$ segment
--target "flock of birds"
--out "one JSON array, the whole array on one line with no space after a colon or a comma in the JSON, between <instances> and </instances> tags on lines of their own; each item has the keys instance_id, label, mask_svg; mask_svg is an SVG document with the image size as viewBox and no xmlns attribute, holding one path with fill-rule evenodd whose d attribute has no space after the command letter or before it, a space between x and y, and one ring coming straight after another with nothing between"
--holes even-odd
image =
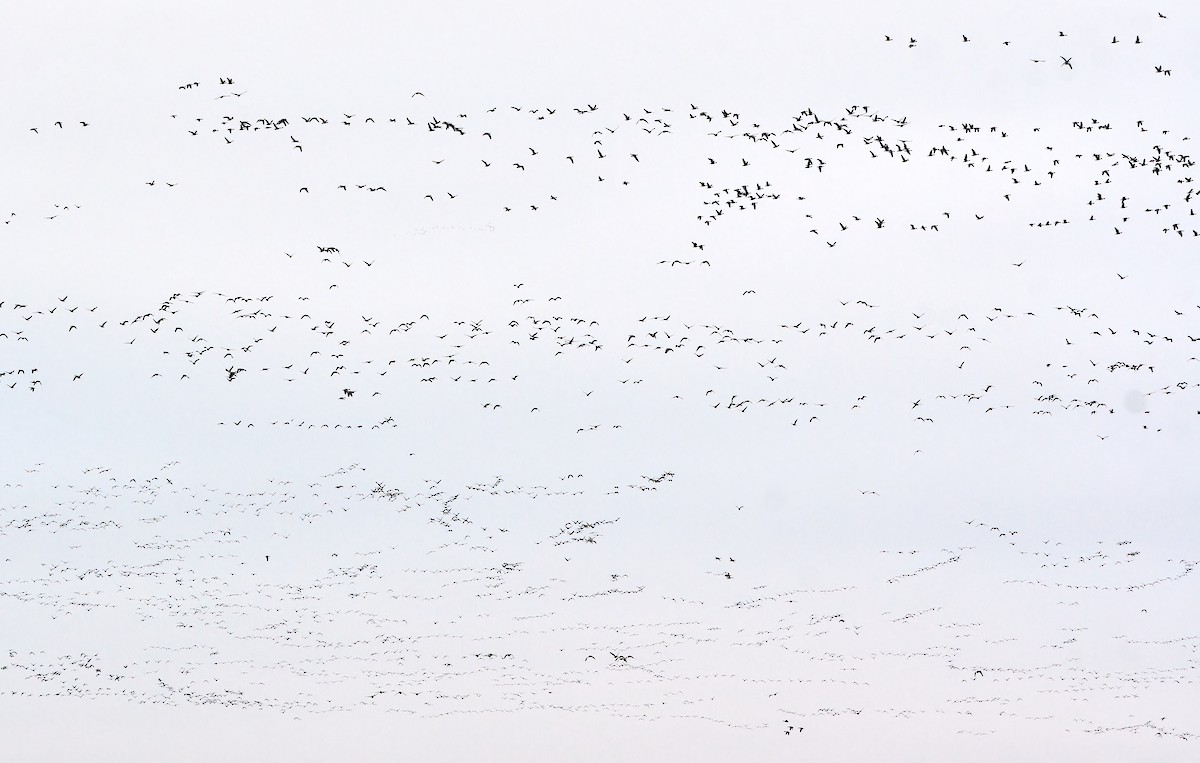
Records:
<instances>
[{"instance_id":1,"label":"flock of birds","mask_svg":"<svg viewBox=\"0 0 1200 763\"><path fill-rule=\"evenodd\" d=\"M163 171L86 198L33 198L5 213L0 246L86 240L116 195L170 228L197 208L228 209L214 174L237 181L244 166L292 167L264 175L253 191L267 221L239 255L248 273L216 268L164 290L114 297L84 280L0 287L0 406L29 433L76 407L125 411L140 429L187 427L165 436L180 452L228 447L247 471L76 450L57 464L11 453L0 476L0 613L17 623L0 654L0 694L265 709L296 715L369 708L419 717L568 710L644 721L683 717L798 740L871 722L923 722L968 735L1016 735L1024 728L1195 742L1196 622L1162 615L1193 596L1198 560L1138 538L1088 536L978 507L927 517L927 542L883 530L862 537L855 522L800 552L737 535L746 528L785 536L757 493L734 476L777 444L817 452L847 432L883 432L888 456L872 462L927 464L945 453L947 438L1057 438L1076 453L1164 448L1193 436L1200 411L1200 304L1196 295L1153 297L1162 276L1200 248L1190 135L1122 112L1055 123L936 124L874 105L795 107L779 115L697 104L449 107L416 91L392 110L301 108L268 114L242 76L197 77L174 87L159 119L137 128L203 170L159 158ZM585 239L630 242L615 267L627 274L628 289L597 294L626 276L564 277L549 258L531 263L504 260L513 246L547 237L579 264L591 257ZM51 115L22 131L30 153L105 146L118 129L104 115ZM892 493L881 483L831 487L829 512L869 511L889 528ZM272 459L289 447L323 451L334 467L299 476ZM716 431L720 452L705 468L687 443ZM503 450L521 459L520 475L495 475ZM732 481L752 494L735 504L711 484ZM982 291L937 282L941 271L972 279ZM1077 289L1045 286L1068 271L1087 283ZM1151 35L1113 36L1110 45L1141 45ZM204 261L180 233L179 257ZM1060 69L1083 68L1080 55L1061 55Z\"/></svg>"},{"instance_id":2,"label":"flock of birds","mask_svg":"<svg viewBox=\"0 0 1200 763\"><path fill-rule=\"evenodd\" d=\"M0 674L5 693L20 697L120 698L129 702L257 707L290 713L347 711L362 706L418 716L555 709L654 719L689 716L734 727L797 733L833 717L898 719L941 716L969 733L994 733L1022 722L1068 721L1043 715L1047 703L1073 713L1072 729L1105 734L1105 704L1147 695L1191 692L1197 635L1152 636L1155 611L1189 580L1197 560L1164 558L1128 539L1095 542L1031 535L974 518L938 530L944 548L843 549L842 585L813 585L801 573L785 578L748 559L726 555L690 559L688 575L716 577L698 588L623 552L645 528L629 515L671 500L676 476L669 471L605 485L571 473L544 485L512 485L501 477L463 485L428 479L410 487L393 486L356 463L301 483L275 479L241 489L182 479L175 461L147 478L96 466L65 476L33 463L6 490L0 530L8 540L0 596L13 616L51 628L83 629L96 648L67 653L30 643L46 637L36 625L27 640L13 634ZM1038 590L1061 613L1039 629L994 619L996 603L957 589L955 575L1031 605ZM1183 718L1134 726L1160 736L1192 741L1196 735ZM1102 629L1089 609L1120 609L1120 633ZM881 677L896 674L927 686L906 698ZM1134 651L1139 658L1120 670L1107 665L1109 649ZM764 703L785 712L787 726L757 718ZM880 591L904 599L902 608L878 609ZM553 506L532 520L523 506ZM1038 711L1020 703L1041 694Z\"/></svg>"}]
</instances>

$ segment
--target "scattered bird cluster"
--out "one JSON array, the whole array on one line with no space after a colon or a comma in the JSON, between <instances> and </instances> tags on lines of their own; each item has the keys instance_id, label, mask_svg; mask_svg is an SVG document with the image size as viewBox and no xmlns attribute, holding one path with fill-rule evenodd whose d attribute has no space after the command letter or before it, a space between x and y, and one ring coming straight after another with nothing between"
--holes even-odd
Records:
<instances>
[{"instance_id":1,"label":"scattered bird cluster","mask_svg":"<svg viewBox=\"0 0 1200 763\"><path fill-rule=\"evenodd\" d=\"M470 108L406 90L391 109L262 105L256 83L220 74L171 85L158 121L114 126L102 116L51 114L13 139L29 152L103 146L126 128L162 149L140 177L92 196L63 179L63 197L4 210L0 249L48 241L82 272L93 230L135 222L178 243L175 265L109 291L64 267L41 288L18 280L0 284L0 406L26 440L100 430L130 452L71 442L58 462L11 456L0 469L0 618L29 624L0 653L0 695L265 709L293 714L372 708L415 716L560 711L644 720L693 719L801 743L873 724L920 723L971 736L1066 732L1195 742L1200 729L1189 715L1200 630L1177 606L1195 597L1196 554L1168 551L1133 520L1071 524L1011 506L1037 479L1003 478L1003 496L949 485L1004 471L1005 463L966 464L981 441L1013 461L1040 447L1063 473L1119 463L1122 454L1172 454L1194 445L1200 413L1200 298L1162 274L1192 268L1200 238L1190 137L1176 127L1118 111L1051 121L937 123L876 104L794 106L782 117L731 105L508 104ZM1028 49L1069 76L1082 76L1098 43L1063 30ZM884 39L918 54L934 41L898 33ZM1154 46L1150 27L1101 43ZM1160 501L1177 499L1135 475L1129 483ZM970 32L954 44L1011 46ZM187 220L198 211L214 219L215 234ZM161 156L203 160L207 175Z\"/></svg>"}]
</instances>

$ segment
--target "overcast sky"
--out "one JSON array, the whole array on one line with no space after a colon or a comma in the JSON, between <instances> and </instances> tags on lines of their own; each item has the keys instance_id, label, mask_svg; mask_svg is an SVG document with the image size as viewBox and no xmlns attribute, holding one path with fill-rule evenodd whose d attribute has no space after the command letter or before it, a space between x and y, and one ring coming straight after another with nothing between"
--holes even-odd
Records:
<instances>
[{"instance_id":1,"label":"overcast sky","mask_svg":"<svg viewBox=\"0 0 1200 763\"><path fill-rule=\"evenodd\" d=\"M1197 11L1187 4L862 2L830 4L624 3L55 3L6 8L0 200L0 711L12 760L880 760L1181 760L1198 742L1196 674L1200 386L1200 239L1191 137L1197 125Z\"/></svg>"}]
</instances>

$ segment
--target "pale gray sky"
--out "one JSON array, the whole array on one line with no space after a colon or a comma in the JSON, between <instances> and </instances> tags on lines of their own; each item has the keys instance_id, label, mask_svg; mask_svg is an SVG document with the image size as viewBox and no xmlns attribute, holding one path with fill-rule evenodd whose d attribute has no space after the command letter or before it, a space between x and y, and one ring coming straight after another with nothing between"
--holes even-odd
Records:
<instances>
[{"instance_id":1,"label":"pale gray sky","mask_svg":"<svg viewBox=\"0 0 1200 763\"><path fill-rule=\"evenodd\" d=\"M835 4L563 3L63 3L6 9L0 248L0 711L12 760L796 760L1181 760L1197 741L1195 465L1200 426L1200 240L1190 138L1196 128L1197 10L1184 3L897 4L865 1Z\"/></svg>"}]
</instances>

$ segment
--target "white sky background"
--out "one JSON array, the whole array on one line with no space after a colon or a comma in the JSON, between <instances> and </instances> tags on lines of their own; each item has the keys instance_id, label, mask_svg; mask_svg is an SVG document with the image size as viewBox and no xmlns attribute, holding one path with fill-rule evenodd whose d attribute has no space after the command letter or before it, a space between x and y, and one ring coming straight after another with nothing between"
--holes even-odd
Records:
<instances>
[{"instance_id":1,"label":"white sky background","mask_svg":"<svg viewBox=\"0 0 1200 763\"><path fill-rule=\"evenodd\" d=\"M1200 298L1191 134L1196 130L1197 11L1185 3L767 4L549 4L47 4L5 9L0 258L0 703L6 760L612 760L616 759L1181 760L1198 744L1195 584Z\"/></svg>"}]
</instances>

